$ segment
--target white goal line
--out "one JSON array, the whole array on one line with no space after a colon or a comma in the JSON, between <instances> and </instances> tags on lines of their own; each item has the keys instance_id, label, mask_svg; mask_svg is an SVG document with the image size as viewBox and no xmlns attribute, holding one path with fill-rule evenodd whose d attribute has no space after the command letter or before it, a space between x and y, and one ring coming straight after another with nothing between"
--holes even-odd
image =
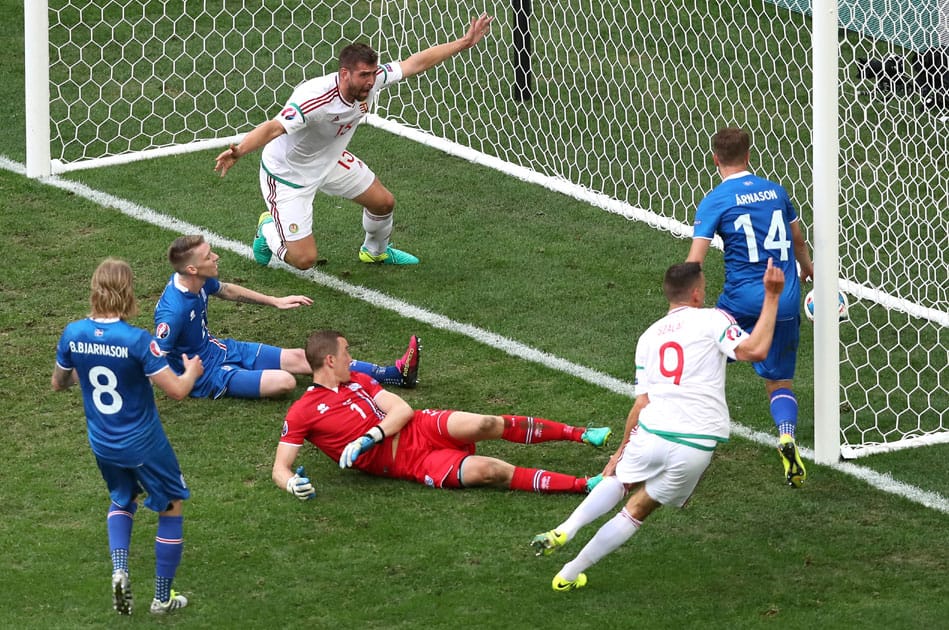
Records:
<instances>
[{"instance_id":1,"label":"white goal line","mask_svg":"<svg viewBox=\"0 0 949 630\"><path fill-rule=\"evenodd\" d=\"M425 324L465 336L511 355L576 377L607 390L631 397L635 394L632 384L533 348L498 334L452 320L447 317L391 297L372 289L348 283L336 277L314 269L301 271L280 263L279 267L317 284ZM131 218L167 229L177 235L202 233L213 246L230 251L251 261L253 253L249 245L220 236L204 228L163 214L141 205L89 187L81 183L52 176L35 181L73 193L106 208L112 208ZM889 475L847 462L838 462L828 467L864 481L879 490L902 497L929 508L949 514L949 499L937 493L895 480ZM745 439L769 447L774 447L774 436L731 422L732 432ZM25 176L25 166L0 155L0 168ZM812 449L799 446L802 457L813 461L814 453Z\"/></svg>"}]
</instances>

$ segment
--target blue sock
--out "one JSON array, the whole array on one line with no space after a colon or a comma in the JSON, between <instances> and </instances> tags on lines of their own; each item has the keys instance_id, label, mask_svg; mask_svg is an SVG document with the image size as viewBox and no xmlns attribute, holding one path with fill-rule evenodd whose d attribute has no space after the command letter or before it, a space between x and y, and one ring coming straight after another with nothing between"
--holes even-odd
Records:
<instances>
[{"instance_id":1,"label":"blue sock","mask_svg":"<svg viewBox=\"0 0 949 630\"><path fill-rule=\"evenodd\" d=\"M112 502L110 505L107 517L107 527L110 551L114 571L120 569L128 571L128 556L132 529L134 522L134 515L138 507L137 502L132 501L131 505L124 508Z\"/></svg>"},{"instance_id":2,"label":"blue sock","mask_svg":"<svg viewBox=\"0 0 949 630\"><path fill-rule=\"evenodd\" d=\"M395 365L387 366L382 366L368 362L353 360L350 365L350 370L362 373L371 376L380 383L387 385L398 386L402 384L402 376L400 371Z\"/></svg>"},{"instance_id":3,"label":"blue sock","mask_svg":"<svg viewBox=\"0 0 949 630\"><path fill-rule=\"evenodd\" d=\"M781 388L774 391L770 397L770 411L779 433L779 435L788 434L794 437L798 416L798 405L797 400L794 394L790 389L785 388Z\"/></svg>"},{"instance_id":4,"label":"blue sock","mask_svg":"<svg viewBox=\"0 0 949 630\"><path fill-rule=\"evenodd\" d=\"M181 560L183 547L183 516L159 516L157 533L155 541L156 571L155 598L162 602L169 601L172 582Z\"/></svg>"}]
</instances>

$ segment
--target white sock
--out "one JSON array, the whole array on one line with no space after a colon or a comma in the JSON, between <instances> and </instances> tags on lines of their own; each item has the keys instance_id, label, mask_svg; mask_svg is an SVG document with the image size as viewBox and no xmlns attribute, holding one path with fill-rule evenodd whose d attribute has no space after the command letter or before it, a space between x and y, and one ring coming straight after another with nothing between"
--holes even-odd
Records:
<instances>
[{"instance_id":1,"label":"white sock","mask_svg":"<svg viewBox=\"0 0 949 630\"><path fill-rule=\"evenodd\" d=\"M286 249L281 239L275 222L268 222L261 227L261 233L265 239L272 253L277 256L280 260L284 260Z\"/></svg>"},{"instance_id":2,"label":"white sock","mask_svg":"<svg viewBox=\"0 0 949 630\"><path fill-rule=\"evenodd\" d=\"M378 255L385 252L389 244L389 240L393 227L393 211L384 216L373 215L364 207L362 224L366 234L363 246L373 255Z\"/></svg>"},{"instance_id":3,"label":"white sock","mask_svg":"<svg viewBox=\"0 0 949 630\"><path fill-rule=\"evenodd\" d=\"M612 509L626 494L625 485L614 476L604 478L590 493L573 512L555 531L567 533L567 540L571 540L582 527L595 520Z\"/></svg>"},{"instance_id":4,"label":"white sock","mask_svg":"<svg viewBox=\"0 0 949 630\"><path fill-rule=\"evenodd\" d=\"M565 565L558 574L565 580L572 581L576 580L579 574L622 545L638 531L642 523L631 516L624 507L622 511L605 523L581 551L574 560Z\"/></svg>"}]
</instances>

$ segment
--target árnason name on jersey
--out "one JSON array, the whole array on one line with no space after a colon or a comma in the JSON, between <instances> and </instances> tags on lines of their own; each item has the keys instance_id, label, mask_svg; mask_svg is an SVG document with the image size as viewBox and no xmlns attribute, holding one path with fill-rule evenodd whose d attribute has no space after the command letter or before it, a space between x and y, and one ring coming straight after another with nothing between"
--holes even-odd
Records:
<instances>
[{"instance_id":1,"label":"\u00e1rnason name on jersey","mask_svg":"<svg viewBox=\"0 0 949 630\"><path fill-rule=\"evenodd\" d=\"M76 341L70 341L69 345L71 353L88 354L121 358L129 358L129 349L124 346Z\"/></svg>"},{"instance_id":2,"label":"\u00e1rnason name on jersey","mask_svg":"<svg viewBox=\"0 0 949 630\"><path fill-rule=\"evenodd\" d=\"M735 205L746 205L757 202L773 200L778 200L778 195L775 189L768 189L766 190L759 191L743 194L739 194L735 196Z\"/></svg>"}]
</instances>

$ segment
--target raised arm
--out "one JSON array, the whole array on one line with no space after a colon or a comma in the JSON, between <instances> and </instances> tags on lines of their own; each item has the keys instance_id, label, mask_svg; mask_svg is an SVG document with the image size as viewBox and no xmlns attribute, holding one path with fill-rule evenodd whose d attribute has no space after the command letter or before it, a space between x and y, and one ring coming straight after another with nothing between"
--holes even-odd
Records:
<instances>
[{"instance_id":1,"label":"raised arm","mask_svg":"<svg viewBox=\"0 0 949 630\"><path fill-rule=\"evenodd\" d=\"M245 136L238 144L232 144L229 148L218 155L216 159L215 170L222 178L237 161L242 156L255 151L286 132L282 124L274 118L259 125Z\"/></svg>"},{"instance_id":2,"label":"raised arm","mask_svg":"<svg viewBox=\"0 0 949 630\"><path fill-rule=\"evenodd\" d=\"M697 262L701 264L704 263L704 260L710 247L711 241L705 238L693 238L687 258L684 262Z\"/></svg>"},{"instance_id":3,"label":"raised arm","mask_svg":"<svg viewBox=\"0 0 949 630\"><path fill-rule=\"evenodd\" d=\"M294 295L282 297L277 297L264 294L233 283L221 283L220 289L215 295L223 299L236 302L251 303L272 306L282 310L312 305L312 299L306 296Z\"/></svg>"},{"instance_id":4,"label":"raised arm","mask_svg":"<svg viewBox=\"0 0 949 630\"><path fill-rule=\"evenodd\" d=\"M429 69L461 51L471 48L483 39L489 30L494 17L483 13L479 17L471 19L471 25L464 36L454 41L432 47L412 55L400 63L404 77L414 76Z\"/></svg>"},{"instance_id":5,"label":"raised arm","mask_svg":"<svg viewBox=\"0 0 949 630\"><path fill-rule=\"evenodd\" d=\"M737 360L754 362L763 360L767 355L772 342L779 300L785 282L783 273L780 268L774 267L771 258L769 258L766 271L762 281L765 288L765 295L760 315L751 334L735 348L735 356Z\"/></svg>"}]
</instances>

